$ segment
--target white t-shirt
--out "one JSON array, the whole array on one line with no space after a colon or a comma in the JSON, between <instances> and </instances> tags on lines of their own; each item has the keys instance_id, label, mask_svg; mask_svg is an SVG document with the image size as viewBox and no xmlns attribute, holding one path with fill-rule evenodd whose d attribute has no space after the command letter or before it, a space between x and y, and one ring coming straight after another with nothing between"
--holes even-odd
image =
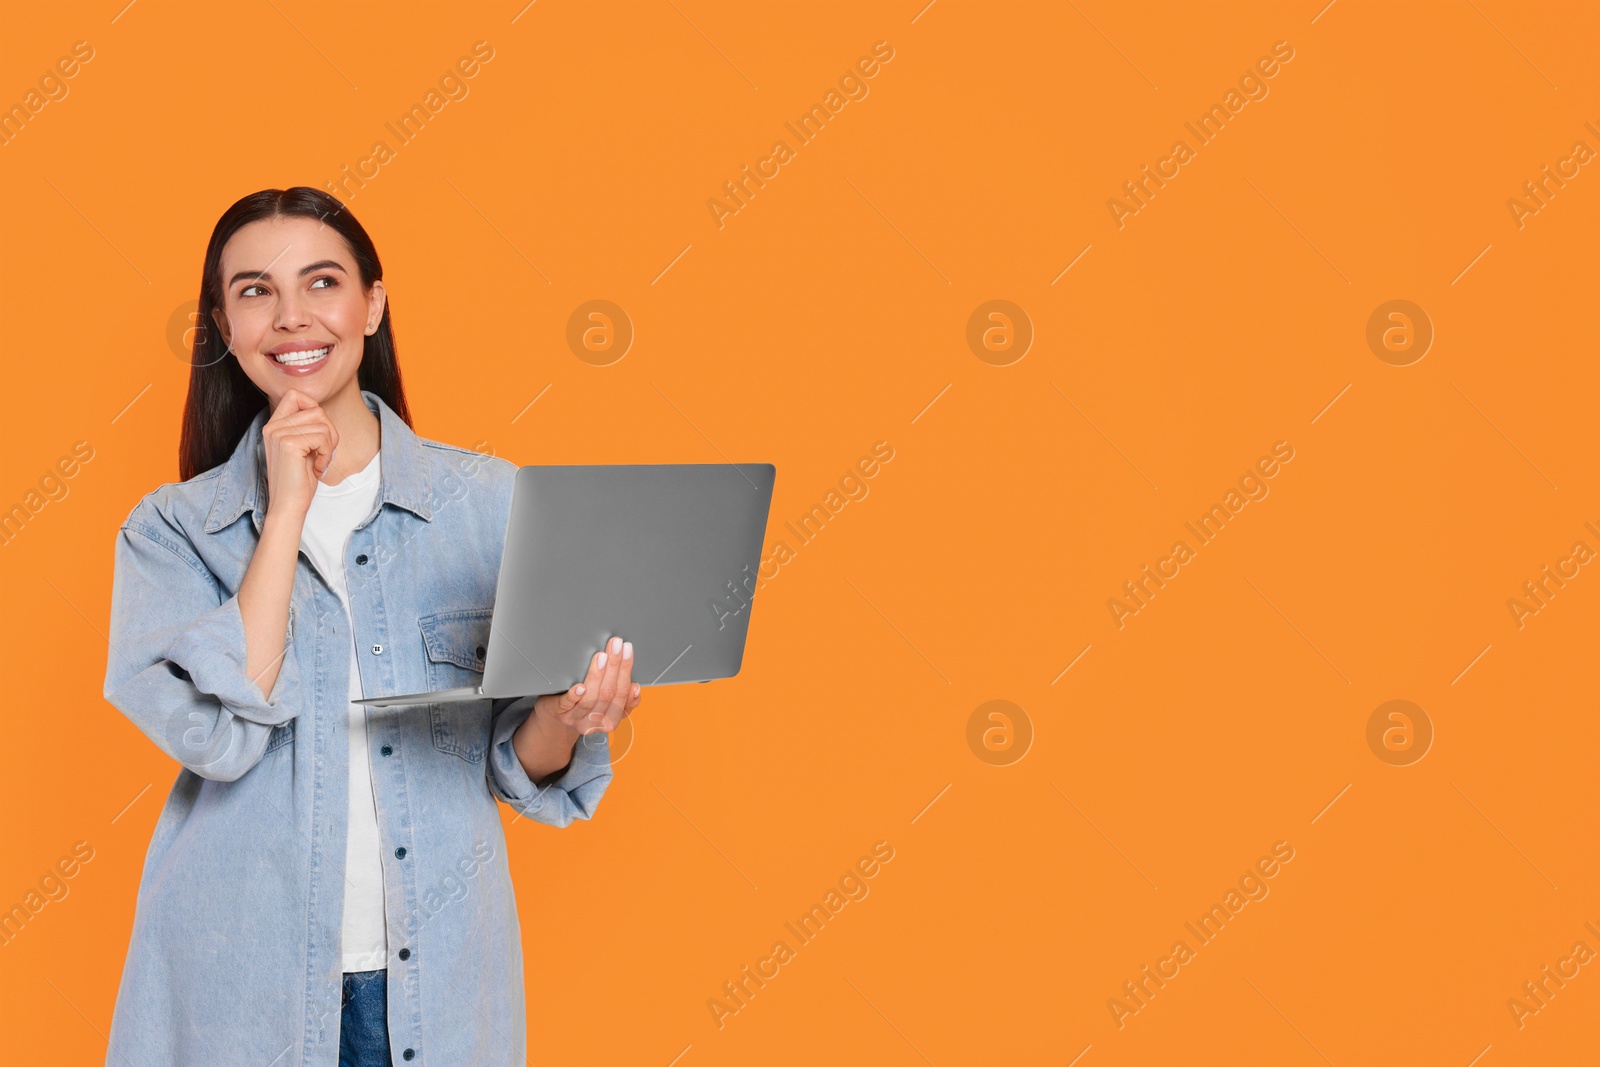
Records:
<instances>
[{"instance_id":1,"label":"white t-shirt","mask_svg":"<svg viewBox=\"0 0 1600 1067\"><path fill-rule=\"evenodd\" d=\"M343 972L385 969L387 958L383 869L367 738L365 705L347 704L349 757L348 780L349 809L342 933ZM363 471L345 476L337 485L318 484L303 525L301 548L328 579L349 615L344 553L350 534L371 512L377 497L380 477L380 451ZM352 623L350 651L349 697L352 701L363 696Z\"/></svg>"}]
</instances>

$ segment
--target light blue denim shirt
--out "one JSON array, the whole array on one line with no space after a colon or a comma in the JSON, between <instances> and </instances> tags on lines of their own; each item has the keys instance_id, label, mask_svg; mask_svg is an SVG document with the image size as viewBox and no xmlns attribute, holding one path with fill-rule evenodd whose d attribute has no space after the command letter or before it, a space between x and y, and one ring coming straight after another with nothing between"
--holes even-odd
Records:
<instances>
[{"instance_id":1,"label":"light blue denim shirt","mask_svg":"<svg viewBox=\"0 0 1600 1067\"><path fill-rule=\"evenodd\" d=\"M246 672L245 637L237 592L257 544L267 504L262 444L263 408L224 464L187 481L160 486L135 505L117 535L105 696L181 768L156 825L140 882L131 940L114 1013L106 1064L116 1067L336 1067L341 1006L341 930L346 842L350 628L353 623L363 693L389 696L479 683L516 467L505 460L419 438L374 392L361 391L381 423L380 489L374 511L351 535L344 557L351 613L302 553L296 567L284 659L267 700ZM473 1067L526 1064L524 959L498 800L531 820L557 827L591 817L612 776L607 736L594 733L577 745L569 768L537 790L512 750L511 736L532 705L507 699L368 710L368 745L383 851L390 1037L395 1064ZM536 960L534 969L556 974L554 961Z\"/></svg>"}]
</instances>

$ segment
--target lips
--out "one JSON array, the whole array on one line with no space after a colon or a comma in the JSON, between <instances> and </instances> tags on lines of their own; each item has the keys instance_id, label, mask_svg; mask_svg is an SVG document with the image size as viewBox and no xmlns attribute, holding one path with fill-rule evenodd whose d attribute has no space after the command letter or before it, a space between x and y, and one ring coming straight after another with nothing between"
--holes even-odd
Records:
<instances>
[{"instance_id":1,"label":"lips","mask_svg":"<svg viewBox=\"0 0 1600 1067\"><path fill-rule=\"evenodd\" d=\"M325 345L316 348L286 346L281 350L270 353L271 357L281 366L290 367L306 367L320 362L330 354L332 345Z\"/></svg>"}]
</instances>

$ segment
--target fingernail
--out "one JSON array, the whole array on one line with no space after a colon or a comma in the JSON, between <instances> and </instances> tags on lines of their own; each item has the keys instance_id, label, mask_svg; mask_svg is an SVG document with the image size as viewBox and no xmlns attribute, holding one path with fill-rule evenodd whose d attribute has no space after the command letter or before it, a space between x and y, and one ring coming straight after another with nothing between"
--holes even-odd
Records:
<instances>
[{"instance_id":1,"label":"fingernail","mask_svg":"<svg viewBox=\"0 0 1600 1067\"><path fill-rule=\"evenodd\" d=\"M620 638L614 637L609 642L608 647L613 653L621 651L621 642Z\"/></svg>"},{"instance_id":2,"label":"fingernail","mask_svg":"<svg viewBox=\"0 0 1600 1067\"><path fill-rule=\"evenodd\" d=\"M573 692L574 696L581 696L585 690L585 686L579 684L574 687Z\"/></svg>"},{"instance_id":3,"label":"fingernail","mask_svg":"<svg viewBox=\"0 0 1600 1067\"><path fill-rule=\"evenodd\" d=\"M605 667L607 660L607 654L603 651L597 654L596 663L596 669L602 669Z\"/></svg>"},{"instance_id":4,"label":"fingernail","mask_svg":"<svg viewBox=\"0 0 1600 1067\"><path fill-rule=\"evenodd\" d=\"M633 647L631 642L624 641L622 648L622 654L625 659L633 657Z\"/></svg>"}]
</instances>

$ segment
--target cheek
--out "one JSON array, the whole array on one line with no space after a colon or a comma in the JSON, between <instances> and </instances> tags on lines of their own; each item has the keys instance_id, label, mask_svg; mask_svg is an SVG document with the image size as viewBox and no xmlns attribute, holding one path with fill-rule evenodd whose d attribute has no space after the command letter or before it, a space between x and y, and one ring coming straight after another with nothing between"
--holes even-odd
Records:
<instances>
[{"instance_id":1,"label":"cheek","mask_svg":"<svg viewBox=\"0 0 1600 1067\"><path fill-rule=\"evenodd\" d=\"M248 342L261 339L271 329L272 315L262 304L249 302L232 302L223 309L223 316L231 333L234 346L238 349L241 341Z\"/></svg>"},{"instance_id":2,"label":"cheek","mask_svg":"<svg viewBox=\"0 0 1600 1067\"><path fill-rule=\"evenodd\" d=\"M364 336L368 313L367 301L360 293L347 290L336 299L330 299L322 310L323 325L340 339L359 344Z\"/></svg>"}]
</instances>

